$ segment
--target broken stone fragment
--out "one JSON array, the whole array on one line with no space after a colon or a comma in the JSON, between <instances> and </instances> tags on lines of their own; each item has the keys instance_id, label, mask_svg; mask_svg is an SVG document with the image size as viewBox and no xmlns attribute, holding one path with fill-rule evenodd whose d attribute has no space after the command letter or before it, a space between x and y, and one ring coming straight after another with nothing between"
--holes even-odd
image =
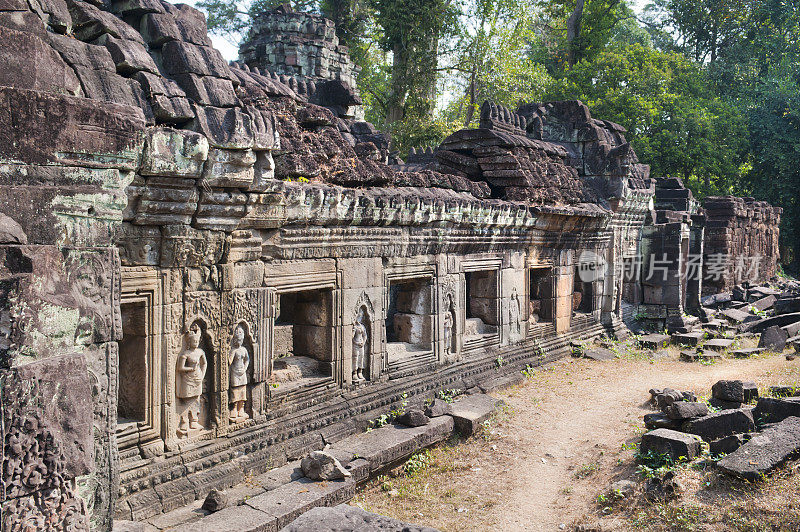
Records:
<instances>
[{"instance_id":1,"label":"broken stone fragment","mask_svg":"<svg viewBox=\"0 0 800 532\"><path fill-rule=\"evenodd\" d=\"M202 508L212 513L216 512L225 508L228 506L228 494L223 490L212 489L208 494L203 503Z\"/></svg>"},{"instance_id":2,"label":"broken stone fragment","mask_svg":"<svg viewBox=\"0 0 800 532\"><path fill-rule=\"evenodd\" d=\"M27 244L27 237L21 225L8 216L0 212L0 244Z\"/></svg>"},{"instance_id":3,"label":"broken stone fragment","mask_svg":"<svg viewBox=\"0 0 800 532\"><path fill-rule=\"evenodd\" d=\"M441 399L435 398L431 404L426 407L425 411L425 415L430 418L439 417L444 415L448 415L452 412L452 408L450 404L445 401Z\"/></svg>"},{"instance_id":4,"label":"broken stone fragment","mask_svg":"<svg viewBox=\"0 0 800 532\"><path fill-rule=\"evenodd\" d=\"M678 401L664 408L665 414L671 419L681 420L699 417L708 414L708 407L706 403Z\"/></svg>"},{"instance_id":5,"label":"broken stone fragment","mask_svg":"<svg viewBox=\"0 0 800 532\"><path fill-rule=\"evenodd\" d=\"M746 439L746 434L735 434L717 439L709 442L709 449L711 454L714 455L729 454L735 451L745 443Z\"/></svg>"},{"instance_id":6,"label":"broken stone fragment","mask_svg":"<svg viewBox=\"0 0 800 532\"><path fill-rule=\"evenodd\" d=\"M417 427L426 425L431 421L421 410L417 409L411 409L406 412L398 418L398 422L406 426L411 427Z\"/></svg>"},{"instance_id":7,"label":"broken stone fragment","mask_svg":"<svg viewBox=\"0 0 800 532\"><path fill-rule=\"evenodd\" d=\"M765 348L771 351L779 353L783 351L789 336L787 331L777 325L772 325L764 330L761 335L758 346L760 348Z\"/></svg>"},{"instance_id":8,"label":"broken stone fragment","mask_svg":"<svg viewBox=\"0 0 800 532\"><path fill-rule=\"evenodd\" d=\"M742 381L738 380L721 380L712 385L712 396L723 401L744 403L744 390Z\"/></svg>"},{"instance_id":9,"label":"broken stone fragment","mask_svg":"<svg viewBox=\"0 0 800 532\"><path fill-rule=\"evenodd\" d=\"M661 413L652 413L644 415L644 423L647 429L652 430L660 428L665 428L674 430L678 430L681 424L681 420L674 420Z\"/></svg>"},{"instance_id":10,"label":"broken stone fragment","mask_svg":"<svg viewBox=\"0 0 800 532\"><path fill-rule=\"evenodd\" d=\"M341 463L332 455L324 451L314 451L301 460L301 469L306 477L313 480L337 480L352 476L351 473L343 467Z\"/></svg>"}]
</instances>

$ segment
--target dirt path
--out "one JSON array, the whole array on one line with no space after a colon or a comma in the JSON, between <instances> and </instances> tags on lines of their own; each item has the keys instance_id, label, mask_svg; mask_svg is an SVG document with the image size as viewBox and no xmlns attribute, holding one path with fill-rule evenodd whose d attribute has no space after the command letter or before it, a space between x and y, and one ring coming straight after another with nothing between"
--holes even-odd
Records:
<instances>
[{"instance_id":1,"label":"dirt path","mask_svg":"<svg viewBox=\"0 0 800 532\"><path fill-rule=\"evenodd\" d=\"M577 522L595 523L599 517L594 511L597 498L613 481L633 475L632 451L624 444L637 441L643 430L642 416L652 410L645 404L649 389L668 386L707 395L713 383L722 378L754 380L761 385L798 382L799 365L788 362L781 356L747 360L725 359L712 365L679 363L674 352L673 357L653 362L639 358L620 359L608 362L566 359L535 375L520 386L495 394L508 404L508 412L487 428L486 435L461 444L434 451L435 465L416 474L378 482L359 496L357 502L370 510L446 530L559 530L559 525L572 530ZM621 519L605 518L603 522L604 529L626 529Z\"/></svg>"}]
</instances>

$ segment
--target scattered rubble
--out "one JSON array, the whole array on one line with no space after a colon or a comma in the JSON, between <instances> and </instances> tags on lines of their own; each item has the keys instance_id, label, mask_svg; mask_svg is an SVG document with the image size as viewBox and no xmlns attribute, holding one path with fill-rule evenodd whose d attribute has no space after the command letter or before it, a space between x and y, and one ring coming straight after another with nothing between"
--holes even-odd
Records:
<instances>
[{"instance_id":1,"label":"scattered rubble","mask_svg":"<svg viewBox=\"0 0 800 532\"><path fill-rule=\"evenodd\" d=\"M800 450L800 396L800 388L786 385L768 387L772 397L759 397L758 386L755 382L738 380L719 380L712 387L712 397L706 402L699 402L690 392L680 392L670 388L650 390L650 403L661 411L644 415L644 424L650 431L641 436L640 455L652 454L670 457L673 461L679 458L690 460L702 455L702 442L706 442L712 457L726 455L717 464L721 471L749 480L755 480L775 467ZM709 406L719 411L709 412ZM747 404L757 401L755 407Z\"/></svg>"}]
</instances>

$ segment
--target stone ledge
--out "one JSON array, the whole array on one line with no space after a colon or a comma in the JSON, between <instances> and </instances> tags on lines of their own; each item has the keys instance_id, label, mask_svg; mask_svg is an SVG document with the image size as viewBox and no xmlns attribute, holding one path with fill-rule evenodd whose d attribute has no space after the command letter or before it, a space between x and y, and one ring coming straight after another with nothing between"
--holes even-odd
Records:
<instances>
[{"instance_id":1,"label":"stone ledge","mask_svg":"<svg viewBox=\"0 0 800 532\"><path fill-rule=\"evenodd\" d=\"M312 508L322 506L335 506L348 501L354 496L357 487L379 472L400 463L418 451L442 441L457 431L465 435L473 434L502 402L484 394L467 395L454 403L454 414L432 418L428 424L420 427L407 427L400 425L389 425L364 433L357 434L333 444L327 450L341 461L351 473L351 478L339 481L314 482L302 476L298 460L269 471L229 490L228 495L233 505L211 515L200 508L202 502L198 500L183 507L155 517L142 524L144 531L167 530L178 532L207 532L223 530L239 532L273 532L281 529Z\"/></svg>"}]
</instances>

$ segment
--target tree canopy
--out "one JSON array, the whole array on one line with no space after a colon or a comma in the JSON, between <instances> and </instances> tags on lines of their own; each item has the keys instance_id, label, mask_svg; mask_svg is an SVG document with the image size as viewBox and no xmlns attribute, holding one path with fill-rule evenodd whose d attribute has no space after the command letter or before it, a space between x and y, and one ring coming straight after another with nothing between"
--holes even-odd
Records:
<instances>
[{"instance_id":1,"label":"tree canopy","mask_svg":"<svg viewBox=\"0 0 800 532\"><path fill-rule=\"evenodd\" d=\"M292 0L294 9L318 12L334 20L339 39L350 48L352 59L362 68L358 80L368 119L393 134L393 147L403 156L410 147L435 144L454 129L475 124L478 106L487 99L512 107L525 102L575 98L583 100L596 116L623 124L641 161L651 165L653 176L680 176L699 197L715 194L751 195L785 208L781 238L787 260L800 233L800 207L794 193L800 182L800 4L792 0L654 0L637 14L625 0ZM239 3L205 0L198 4L207 12L209 29L234 41L243 38L254 15L286 0L243 0Z\"/></svg>"}]
</instances>

